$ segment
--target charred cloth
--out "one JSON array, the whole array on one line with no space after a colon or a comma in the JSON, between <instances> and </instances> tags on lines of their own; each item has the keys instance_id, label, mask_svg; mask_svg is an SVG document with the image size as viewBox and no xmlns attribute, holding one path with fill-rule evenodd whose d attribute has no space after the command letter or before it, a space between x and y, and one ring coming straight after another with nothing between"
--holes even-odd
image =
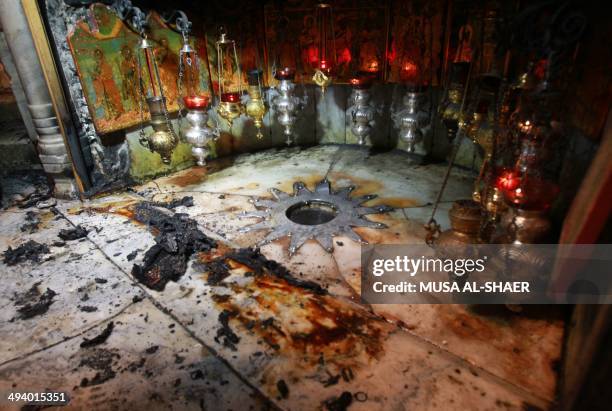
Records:
<instances>
[{"instance_id":1,"label":"charred cloth","mask_svg":"<svg viewBox=\"0 0 612 411\"><path fill-rule=\"evenodd\" d=\"M176 281L185 273L189 259L194 252L209 251L216 246L216 242L200 231L195 220L191 219L186 213L175 213L166 206L161 206L157 203L142 202L135 207L134 216L137 221L149 225L157 234L155 238L156 244L145 253L144 260L142 265L135 264L131 273L142 283L149 288L159 291L163 290L168 281Z\"/></svg>"},{"instance_id":2,"label":"charred cloth","mask_svg":"<svg viewBox=\"0 0 612 411\"><path fill-rule=\"evenodd\" d=\"M40 263L42 254L48 254L50 251L47 245L38 243L38 242L32 240L26 242L13 249L10 246L3 254L4 259L3 260L4 264L10 266L22 263L28 261L35 263Z\"/></svg>"}]
</instances>

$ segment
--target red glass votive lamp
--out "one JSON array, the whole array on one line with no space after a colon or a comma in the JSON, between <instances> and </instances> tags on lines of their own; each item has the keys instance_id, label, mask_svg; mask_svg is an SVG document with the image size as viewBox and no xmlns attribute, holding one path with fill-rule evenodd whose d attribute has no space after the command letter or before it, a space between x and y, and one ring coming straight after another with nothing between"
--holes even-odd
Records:
<instances>
[{"instance_id":1,"label":"red glass votive lamp","mask_svg":"<svg viewBox=\"0 0 612 411\"><path fill-rule=\"evenodd\" d=\"M366 71L373 74L377 74L379 71L379 65L378 60L371 60L367 65L365 71Z\"/></svg>"},{"instance_id":2,"label":"red glass votive lamp","mask_svg":"<svg viewBox=\"0 0 612 411\"><path fill-rule=\"evenodd\" d=\"M400 72L400 80L403 82L416 83L418 79L418 66L412 61L408 60L403 62Z\"/></svg>"},{"instance_id":3,"label":"red glass votive lamp","mask_svg":"<svg viewBox=\"0 0 612 411\"><path fill-rule=\"evenodd\" d=\"M519 186L511 190L503 191L508 202L521 209L535 211L548 211L559 192L559 188L556 183L536 177L530 176L524 179Z\"/></svg>"},{"instance_id":4,"label":"red glass votive lamp","mask_svg":"<svg viewBox=\"0 0 612 411\"><path fill-rule=\"evenodd\" d=\"M231 103L236 103L240 102L240 93L236 92L229 92L225 93L221 93L221 100L222 102Z\"/></svg>"},{"instance_id":5,"label":"red glass votive lamp","mask_svg":"<svg viewBox=\"0 0 612 411\"><path fill-rule=\"evenodd\" d=\"M373 79L372 75L358 75L348 80L350 81L348 82L356 89L367 89L371 87L373 82Z\"/></svg>"},{"instance_id":6,"label":"red glass votive lamp","mask_svg":"<svg viewBox=\"0 0 612 411\"><path fill-rule=\"evenodd\" d=\"M324 59L321 59L318 66L321 71L328 75L331 73L332 69L332 64L328 61Z\"/></svg>"},{"instance_id":7,"label":"red glass votive lamp","mask_svg":"<svg viewBox=\"0 0 612 411\"><path fill-rule=\"evenodd\" d=\"M184 103L186 108L192 110L202 110L208 107L210 101L208 96L204 95L192 95L184 97Z\"/></svg>"},{"instance_id":8,"label":"red glass votive lamp","mask_svg":"<svg viewBox=\"0 0 612 411\"><path fill-rule=\"evenodd\" d=\"M520 182L520 178L516 172L516 171L509 169L502 169L497 172L497 177L495 183L497 188L503 192L508 191L514 190L518 187Z\"/></svg>"}]
</instances>

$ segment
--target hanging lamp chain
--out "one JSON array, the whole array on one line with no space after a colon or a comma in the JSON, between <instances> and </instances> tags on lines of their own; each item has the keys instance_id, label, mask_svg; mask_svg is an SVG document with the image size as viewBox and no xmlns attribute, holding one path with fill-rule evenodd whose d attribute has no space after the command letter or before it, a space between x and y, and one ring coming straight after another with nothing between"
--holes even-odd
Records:
<instances>
[{"instance_id":1,"label":"hanging lamp chain","mask_svg":"<svg viewBox=\"0 0 612 411\"><path fill-rule=\"evenodd\" d=\"M440 203L447 184L464 135L465 127L460 125L455 139L454 140L452 149L448 164L443 181L434 203L431 216L428 222L424 226L427 231L426 243L431 246L440 233L441 227L434 218ZM470 65L466 82L463 92L463 98L459 113L460 123L462 120L466 102L466 96L469 88L473 65L473 61L470 61Z\"/></svg>"}]
</instances>

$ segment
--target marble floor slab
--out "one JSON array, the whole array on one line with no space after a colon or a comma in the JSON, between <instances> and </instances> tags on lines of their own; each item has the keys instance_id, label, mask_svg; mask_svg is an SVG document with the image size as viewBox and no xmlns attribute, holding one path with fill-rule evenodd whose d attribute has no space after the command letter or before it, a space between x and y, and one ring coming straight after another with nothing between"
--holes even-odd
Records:
<instances>
[{"instance_id":1,"label":"marble floor slab","mask_svg":"<svg viewBox=\"0 0 612 411\"><path fill-rule=\"evenodd\" d=\"M189 335L180 324L163 314L148 299L130 305L104 322L68 340L25 358L13 361L0 366L0 391L40 390L59 391L66 392L71 399L69 405L60 409L79 410L108 410L112 409L135 410L149 409L154 410L180 409L189 410L256 410L265 409L268 401L255 390L239 379L224 363L205 347ZM81 347L84 340L100 335L111 322L113 326L112 332L106 341L92 347ZM21 409L21 404L14 404L1 409Z\"/></svg>"},{"instance_id":2,"label":"marble floor slab","mask_svg":"<svg viewBox=\"0 0 612 411\"><path fill-rule=\"evenodd\" d=\"M369 243L405 244L425 242L425 228L445 172L444 164L423 165L421 160L402 152L373 153L361 147L329 145L303 149L277 149L213 161L205 167L194 167L122 192L88 201L58 201L56 210L4 210L0 215L0 252L32 239L50 246L41 262L8 266L0 262L0 272L6 284L0 291L0 357L0 391L32 385L69 391L73 409L192 409L263 409L312 410L331 409L349 395L352 401L349 410L407 409L416 410L501 410L548 409L553 402L556 383L555 365L560 357L564 323L559 313L527 310L521 313L453 305L363 305L360 300L360 244L341 234L333 238L333 252L328 253L314 241L308 241L292 256L287 252L288 238L260 246L267 230L246 231L261 218L243 218L242 213L255 211L254 200L270 198L270 187L291 193L294 181L302 181L310 188L326 177L335 189L355 185L352 195L378 194L368 205L390 204L395 210L366 218L386 225L384 229L354 228ZM219 251L193 254L185 274L161 291L150 290L131 277L132 267L143 262L144 253L155 244L156 230L134 220L132 207L141 201L162 202L177 200L192 196L193 205L176 207L172 212L187 214L205 234L219 241ZM259 246L262 255L285 266L293 277L316 288L308 289L265 272L255 275L246 266L229 261L229 277L212 284L204 264L232 248ZM436 217L443 229L449 226L448 213L453 200L470 197L473 175L454 169ZM47 288L56 293L45 311L28 319L19 318L23 297L30 290L35 301L48 297ZM86 238L55 245L59 231L80 225L88 230ZM99 335L112 320L114 328L107 341L86 350L79 346L84 339ZM42 223L31 232L21 231L29 211L35 212ZM92 353L101 358L104 368L88 366Z\"/></svg>"}]
</instances>

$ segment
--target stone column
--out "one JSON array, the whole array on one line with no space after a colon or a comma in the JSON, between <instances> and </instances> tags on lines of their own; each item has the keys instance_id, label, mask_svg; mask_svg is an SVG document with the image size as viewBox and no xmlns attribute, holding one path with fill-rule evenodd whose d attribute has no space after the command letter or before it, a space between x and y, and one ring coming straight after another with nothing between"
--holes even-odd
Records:
<instances>
[{"instance_id":1,"label":"stone column","mask_svg":"<svg viewBox=\"0 0 612 411\"><path fill-rule=\"evenodd\" d=\"M58 120L55 113L29 28L20 0L0 0L0 22L19 77L23 86L28 106L38 137L38 153L45 172L51 177L55 185L54 192L57 197L72 197L76 192L74 178L69 156L58 124Z\"/></svg>"}]
</instances>

